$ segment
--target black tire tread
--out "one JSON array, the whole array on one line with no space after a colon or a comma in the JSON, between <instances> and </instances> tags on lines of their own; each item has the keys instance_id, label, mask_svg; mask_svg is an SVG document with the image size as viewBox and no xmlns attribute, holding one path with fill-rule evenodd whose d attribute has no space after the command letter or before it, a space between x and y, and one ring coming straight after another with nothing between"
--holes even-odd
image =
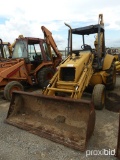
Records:
<instances>
[{"instance_id":1,"label":"black tire tread","mask_svg":"<svg viewBox=\"0 0 120 160\"><path fill-rule=\"evenodd\" d=\"M102 104L101 99L103 92L105 92L105 86L102 84L98 84L96 85L95 86L93 90L92 97L92 98L95 108L95 109L100 110L102 110L104 107L105 103L104 101L104 104Z\"/></svg>"},{"instance_id":2,"label":"black tire tread","mask_svg":"<svg viewBox=\"0 0 120 160\"><path fill-rule=\"evenodd\" d=\"M38 85L42 88L46 87L49 81L48 79L46 82L46 74L50 72L54 75L54 70L50 67L46 67L42 68L40 71L39 70L37 75Z\"/></svg>"}]
</instances>

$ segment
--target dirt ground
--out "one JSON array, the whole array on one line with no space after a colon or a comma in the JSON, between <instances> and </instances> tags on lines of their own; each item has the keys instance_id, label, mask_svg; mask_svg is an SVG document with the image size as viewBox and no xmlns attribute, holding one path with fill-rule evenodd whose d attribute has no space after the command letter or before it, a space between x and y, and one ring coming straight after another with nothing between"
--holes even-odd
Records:
<instances>
[{"instance_id":1,"label":"dirt ground","mask_svg":"<svg viewBox=\"0 0 120 160\"><path fill-rule=\"evenodd\" d=\"M101 111L96 111L96 121L94 133L90 140L88 144L87 150L85 152L81 152L76 150L71 149L62 145L58 144L46 139L17 128L8 124L4 123L8 110L9 106L9 102L3 99L2 92L0 92L0 160L83 160L83 159L87 160L91 160L95 159L100 160L116 160L116 157L113 155L117 145L118 123L119 116L118 113L110 111L106 109L104 109ZM120 85L120 76L117 76L117 83L116 87L117 89Z\"/></svg>"}]
</instances>

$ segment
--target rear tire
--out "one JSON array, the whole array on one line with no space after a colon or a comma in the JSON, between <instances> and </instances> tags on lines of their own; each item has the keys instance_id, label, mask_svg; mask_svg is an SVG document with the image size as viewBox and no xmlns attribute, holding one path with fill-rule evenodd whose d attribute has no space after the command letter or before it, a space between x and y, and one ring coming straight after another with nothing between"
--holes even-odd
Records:
<instances>
[{"instance_id":1,"label":"rear tire","mask_svg":"<svg viewBox=\"0 0 120 160\"><path fill-rule=\"evenodd\" d=\"M38 73L37 75L38 85L42 88L46 87L48 84L50 80L53 76L54 74L54 70L52 68L48 67L49 68L45 67L47 68L42 68Z\"/></svg>"},{"instance_id":2,"label":"rear tire","mask_svg":"<svg viewBox=\"0 0 120 160\"><path fill-rule=\"evenodd\" d=\"M98 84L96 85L95 86L93 90L92 97L92 98L95 108L95 109L100 110L102 110L104 108L105 104L106 93L105 92L105 86L102 84Z\"/></svg>"},{"instance_id":3,"label":"rear tire","mask_svg":"<svg viewBox=\"0 0 120 160\"><path fill-rule=\"evenodd\" d=\"M5 86L4 91L4 95L5 99L10 101L12 97L12 92L15 91L23 91L24 89L23 85L20 83L16 81L12 81L10 82Z\"/></svg>"},{"instance_id":4,"label":"rear tire","mask_svg":"<svg viewBox=\"0 0 120 160\"><path fill-rule=\"evenodd\" d=\"M106 84L106 89L109 90L113 90L115 88L116 80L116 71L115 62L113 61L110 68L106 71L109 75L108 77L107 75Z\"/></svg>"}]
</instances>

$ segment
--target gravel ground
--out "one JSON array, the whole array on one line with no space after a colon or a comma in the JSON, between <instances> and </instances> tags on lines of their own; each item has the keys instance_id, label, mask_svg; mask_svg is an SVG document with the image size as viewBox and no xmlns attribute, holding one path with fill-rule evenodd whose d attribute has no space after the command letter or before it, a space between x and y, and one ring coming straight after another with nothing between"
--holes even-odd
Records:
<instances>
[{"instance_id":1,"label":"gravel ground","mask_svg":"<svg viewBox=\"0 0 120 160\"><path fill-rule=\"evenodd\" d=\"M31 134L26 131L22 130L8 124L4 123L8 110L9 106L9 102L3 100L2 96L2 92L1 91L0 106L0 156L0 160L84 160L82 159L88 160L92 160L96 158L98 160L116 160L116 158L112 155L93 155L99 153L98 151L103 151L103 149L106 149L110 154L110 151L116 149L117 144L118 124L118 113L112 112L105 109L101 111L96 111L96 123L94 133L89 142L87 149L87 151L83 152L77 151L64 146L53 142L44 138L42 138L36 135ZM119 85L120 81L120 77L118 77L117 80L117 85ZM88 154L94 154L92 155L86 155Z\"/></svg>"}]
</instances>

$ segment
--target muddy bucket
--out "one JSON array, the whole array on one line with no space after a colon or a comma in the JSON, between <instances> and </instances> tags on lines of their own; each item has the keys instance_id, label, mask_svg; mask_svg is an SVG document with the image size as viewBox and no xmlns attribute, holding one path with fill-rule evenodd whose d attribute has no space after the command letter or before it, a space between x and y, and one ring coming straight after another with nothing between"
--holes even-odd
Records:
<instances>
[{"instance_id":1,"label":"muddy bucket","mask_svg":"<svg viewBox=\"0 0 120 160\"><path fill-rule=\"evenodd\" d=\"M93 132L95 123L95 111L93 106L91 102L90 101L78 100L71 99L69 98L45 96L40 94L29 93L17 91L13 92L13 93L11 102L6 120L6 122L10 124L28 131L56 142L64 145L78 150L85 151L87 144L87 143L91 136Z\"/></svg>"}]
</instances>

